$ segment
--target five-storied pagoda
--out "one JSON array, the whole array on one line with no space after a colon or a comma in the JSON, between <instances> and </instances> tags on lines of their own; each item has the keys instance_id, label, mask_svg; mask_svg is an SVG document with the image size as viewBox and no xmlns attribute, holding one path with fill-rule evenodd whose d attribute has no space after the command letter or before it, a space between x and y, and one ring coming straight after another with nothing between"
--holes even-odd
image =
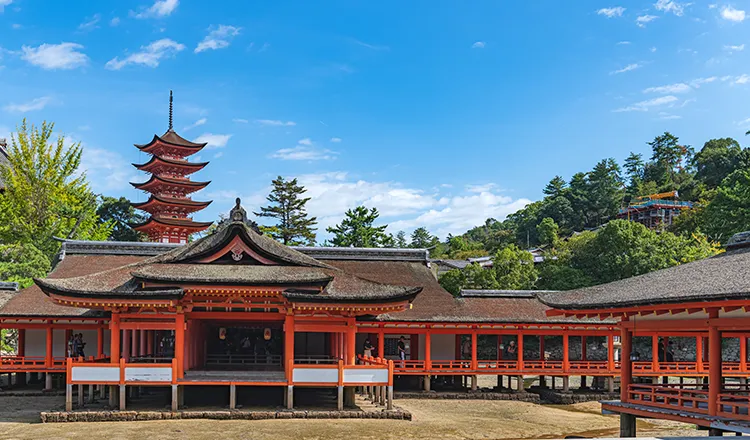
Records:
<instances>
[{"instance_id":1,"label":"five-storied pagoda","mask_svg":"<svg viewBox=\"0 0 750 440\"><path fill-rule=\"evenodd\" d=\"M149 179L142 183L130 183L136 188L150 193L149 199L142 203L133 203L133 207L151 213L149 220L141 224L134 225L134 229L147 235L150 241L166 243L187 243L189 235L206 230L212 222L196 222L188 215L206 208L212 201L203 202L193 201L189 195L206 187L211 182L192 182L188 176L204 168L209 162L191 163L186 158L198 152L205 147L207 143L194 143L183 138L173 130L172 92L170 90L169 121L168 131L162 136L155 135L149 143L135 146L140 150L152 156L145 164L132 164L139 170L152 174Z\"/></svg>"}]
</instances>

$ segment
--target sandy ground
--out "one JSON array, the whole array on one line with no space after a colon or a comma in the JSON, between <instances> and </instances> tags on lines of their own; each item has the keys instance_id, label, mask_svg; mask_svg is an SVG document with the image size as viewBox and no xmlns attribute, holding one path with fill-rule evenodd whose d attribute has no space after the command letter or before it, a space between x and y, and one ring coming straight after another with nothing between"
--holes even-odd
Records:
<instances>
[{"instance_id":1,"label":"sandy ground","mask_svg":"<svg viewBox=\"0 0 750 440\"><path fill-rule=\"evenodd\" d=\"M349 440L353 438L364 439L483 439L528 438L561 438L567 435L578 435L588 437L615 436L618 431L619 422L615 416L601 416L598 403L589 403L566 406L544 406L520 402L505 401L399 400L395 403L413 413L413 421L365 420L295 420L243 421L188 420L137 422L40 424L38 414L40 410L60 407L60 397L0 397L0 439L38 439L43 438L88 440L101 439L196 439L200 440L237 439L277 440L282 439L318 439ZM652 421L639 421L639 436L694 436L705 435L705 431L698 431L692 426L670 422Z\"/></svg>"}]
</instances>

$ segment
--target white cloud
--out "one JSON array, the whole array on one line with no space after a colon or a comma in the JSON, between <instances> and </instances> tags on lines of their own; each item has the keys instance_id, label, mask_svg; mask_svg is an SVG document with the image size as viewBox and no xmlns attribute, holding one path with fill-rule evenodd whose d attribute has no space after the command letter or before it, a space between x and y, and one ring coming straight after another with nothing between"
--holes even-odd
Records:
<instances>
[{"instance_id":1,"label":"white cloud","mask_svg":"<svg viewBox=\"0 0 750 440\"><path fill-rule=\"evenodd\" d=\"M24 26L19 23L14 23L10 26L15 30L19 30L23 28L23 27Z\"/></svg>"},{"instance_id":2,"label":"white cloud","mask_svg":"<svg viewBox=\"0 0 750 440\"><path fill-rule=\"evenodd\" d=\"M620 41L615 44L617 45L629 45L632 43L629 41Z\"/></svg>"},{"instance_id":3,"label":"white cloud","mask_svg":"<svg viewBox=\"0 0 750 440\"><path fill-rule=\"evenodd\" d=\"M387 46L370 44L360 41L361 40L352 39L352 41L356 44L367 48L372 50L379 51L387 51L391 49Z\"/></svg>"},{"instance_id":4,"label":"white cloud","mask_svg":"<svg viewBox=\"0 0 750 440\"><path fill-rule=\"evenodd\" d=\"M233 117L232 122L246 124L250 122L246 119L238 118L234 118Z\"/></svg>"},{"instance_id":5,"label":"white cloud","mask_svg":"<svg viewBox=\"0 0 750 440\"><path fill-rule=\"evenodd\" d=\"M665 112L659 112L659 119L662 120L675 120L680 119L683 117L681 116L672 114Z\"/></svg>"},{"instance_id":6,"label":"white cloud","mask_svg":"<svg viewBox=\"0 0 750 440\"><path fill-rule=\"evenodd\" d=\"M199 119L195 122L194 123L189 125L184 128L183 127L183 131L187 131L196 127L204 125L207 121L207 118L202 118L200 119Z\"/></svg>"},{"instance_id":7,"label":"white cloud","mask_svg":"<svg viewBox=\"0 0 750 440\"><path fill-rule=\"evenodd\" d=\"M266 119L260 119L254 121L260 125L267 126L294 126L297 124L293 121L270 120Z\"/></svg>"},{"instance_id":8,"label":"white cloud","mask_svg":"<svg viewBox=\"0 0 750 440\"><path fill-rule=\"evenodd\" d=\"M724 50L729 52L730 53L743 51L745 47L745 43L738 45L726 45L724 46Z\"/></svg>"},{"instance_id":9,"label":"white cloud","mask_svg":"<svg viewBox=\"0 0 750 440\"><path fill-rule=\"evenodd\" d=\"M311 146L313 145L311 139L309 138L305 138L298 141L298 144L306 146Z\"/></svg>"},{"instance_id":10,"label":"white cloud","mask_svg":"<svg viewBox=\"0 0 750 440\"><path fill-rule=\"evenodd\" d=\"M36 98L28 102L19 104L12 103L5 106L4 110L8 112L26 113L27 112L41 110L45 108L51 101L51 98L47 96L43 97Z\"/></svg>"},{"instance_id":11,"label":"white cloud","mask_svg":"<svg viewBox=\"0 0 750 440\"><path fill-rule=\"evenodd\" d=\"M111 19L109 23L110 25L110 26L114 27L119 25L121 20L119 17L115 17Z\"/></svg>"},{"instance_id":12,"label":"white cloud","mask_svg":"<svg viewBox=\"0 0 750 440\"><path fill-rule=\"evenodd\" d=\"M618 17L622 16L622 15L626 9L626 8L618 6L619 7L600 8L602 9L597 10L597 14L606 16L608 18Z\"/></svg>"},{"instance_id":13,"label":"white cloud","mask_svg":"<svg viewBox=\"0 0 750 440\"><path fill-rule=\"evenodd\" d=\"M637 26L642 27L642 28L646 26L646 24L658 18L657 16L651 15L646 14L646 15L639 16L636 18L636 22Z\"/></svg>"},{"instance_id":14,"label":"white cloud","mask_svg":"<svg viewBox=\"0 0 750 440\"><path fill-rule=\"evenodd\" d=\"M0 12L1 14L4 10L4 7L9 5L11 4L13 0L0 0Z\"/></svg>"},{"instance_id":15,"label":"white cloud","mask_svg":"<svg viewBox=\"0 0 750 440\"><path fill-rule=\"evenodd\" d=\"M101 15L97 13L93 16L88 18L82 23L78 26L78 30L83 31L90 31L95 29L99 27L98 24L101 19Z\"/></svg>"},{"instance_id":16,"label":"white cloud","mask_svg":"<svg viewBox=\"0 0 750 440\"><path fill-rule=\"evenodd\" d=\"M734 79L733 84L747 84L749 81L750 83L750 75L744 74L742 74Z\"/></svg>"},{"instance_id":17,"label":"white cloud","mask_svg":"<svg viewBox=\"0 0 750 440\"><path fill-rule=\"evenodd\" d=\"M314 142L309 138L305 138L300 140L299 140L296 146L291 148L283 148L274 152L270 157L285 160L305 160L309 161L328 160L334 160L338 154L338 152L327 149L321 149L316 147Z\"/></svg>"},{"instance_id":18,"label":"white cloud","mask_svg":"<svg viewBox=\"0 0 750 440\"><path fill-rule=\"evenodd\" d=\"M735 123L739 126L745 126L750 125L750 118L748 118L741 121Z\"/></svg>"},{"instance_id":19,"label":"white cloud","mask_svg":"<svg viewBox=\"0 0 750 440\"><path fill-rule=\"evenodd\" d=\"M210 27L208 35L198 44L194 51L196 54L207 50L216 50L228 47L235 36L239 35L241 28L227 25L218 25L218 27Z\"/></svg>"},{"instance_id":20,"label":"white cloud","mask_svg":"<svg viewBox=\"0 0 750 440\"><path fill-rule=\"evenodd\" d=\"M207 143L206 148L222 148L226 146L229 140L233 136L230 134L222 134L204 133L194 140L193 142L198 143Z\"/></svg>"},{"instance_id":21,"label":"white cloud","mask_svg":"<svg viewBox=\"0 0 750 440\"><path fill-rule=\"evenodd\" d=\"M666 86L651 87L643 90L643 93L657 93L662 94L685 93L691 91L692 89L688 84L682 83L674 83L676 84L664 85Z\"/></svg>"},{"instance_id":22,"label":"white cloud","mask_svg":"<svg viewBox=\"0 0 750 440\"><path fill-rule=\"evenodd\" d=\"M337 137L334 137L330 139L330 142L337 143L343 142L342 141L342 139Z\"/></svg>"},{"instance_id":23,"label":"white cloud","mask_svg":"<svg viewBox=\"0 0 750 440\"><path fill-rule=\"evenodd\" d=\"M731 6L724 6L721 11L721 17L726 20L734 22L743 22L746 18L746 12L743 10L738 10Z\"/></svg>"},{"instance_id":24,"label":"white cloud","mask_svg":"<svg viewBox=\"0 0 750 440\"><path fill-rule=\"evenodd\" d=\"M632 63L618 70L616 70L609 73L612 74L617 74L624 73L626 72L635 70L642 67L643 65L639 63Z\"/></svg>"},{"instance_id":25,"label":"white cloud","mask_svg":"<svg viewBox=\"0 0 750 440\"><path fill-rule=\"evenodd\" d=\"M134 53L121 60L117 56L106 63L105 68L112 70L119 70L127 65L131 64L142 65L153 68L157 67L162 59L171 56L185 49L184 45L167 38L165 38L153 42L146 46L142 46L140 52Z\"/></svg>"},{"instance_id":26,"label":"white cloud","mask_svg":"<svg viewBox=\"0 0 750 440\"><path fill-rule=\"evenodd\" d=\"M711 76L713 77L699 78L695 79L690 82L690 85L695 88L699 88L700 86L704 84L713 82L719 79L715 76Z\"/></svg>"},{"instance_id":27,"label":"white cloud","mask_svg":"<svg viewBox=\"0 0 750 440\"><path fill-rule=\"evenodd\" d=\"M64 69L62 70L72 69L86 65L89 59L87 55L80 51L84 47L76 43L65 42L58 44L43 44L37 47L23 46L21 58L33 65L49 70Z\"/></svg>"},{"instance_id":28,"label":"white cloud","mask_svg":"<svg viewBox=\"0 0 750 440\"><path fill-rule=\"evenodd\" d=\"M486 44L484 41L478 41L474 43L473 43L471 47L475 49L480 49L485 48Z\"/></svg>"},{"instance_id":29,"label":"white cloud","mask_svg":"<svg viewBox=\"0 0 750 440\"><path fill-rule=\"evenodd\" d=\"M84 144L79 172L85 173L87 179L90 183L93 191L97 193L110 192L117 194L121 194L125 189L130 188L129 182L134 181L145 181L130 165L128 161L118 153L104 149L89 147ZM73 141L73 139L67 138L66 141Z\"/></svg>"},{"instance_id":30,"label":"white cloud","mask_svg":"<svg viewBox=\"0 0 750 440\"><path fill-rule=\"evenodd\" d=\"M616 112L625 112L638 111L647 112L650 108L658 107L671 104L673 105L679 99L673 95L669 95L647 100L638 102L626 107L620 108L613 111Z\"/></svg>"},{"instance_id":31,"label":"white cloud","mask_svg":"<svg viewBox=\"0 0 750 440\"><path fill-rule=\"evenodd\" d=\"M488 183L486 184L475 185L469 184L471 185L466 185L466 191L470 192L471 193L479 193L488 192L496 188L496 184L492 183Z\"/></svg>"},{"instance_id":32,"label":"white cloud","mask_svg":"<svg viewBox=\"0 0 750 440\"><path fill-rule=\"evenodd\" d=\"M690 3L686 4L679 3L673 0L659 0L653 5L657 10L662 11L666 13L670 12L677 16L683 16L685 7L690 5Z\"/></svg>"},{"instance_id":33,"label":"white cloud","mask_svg":"<svg viewBox=\"0 0 750 440\"><path fill-rule=\"evenodd\" d=\"M650 50L650 52L655 53L657 50L657 48L655 47L651 47Z\"/></svg>"},{"instance_id":34,"label":"white cloud","mask_svg":"<svg viewBox=\"0 0 750 440\"><path fill-rule=\"evenodd\" d=\"M153 5L147 8L142 8L139 13L133 13L136 18L144 19L145 18L156 18L165 17L171 15L178 6L179 4L179 0L157 0Z\"/></svg>"},{"instance_id":35,"label":"white cloud","mask_svg":"<svg viewBox=\"0 0 750 440\"><path fill-rule=\"evenodd\" d=\"M223 156L223 152L221 151L220 151L215 154L214 154L213 158L215 159L219 158Z\"/></svg>"}]
</instances>

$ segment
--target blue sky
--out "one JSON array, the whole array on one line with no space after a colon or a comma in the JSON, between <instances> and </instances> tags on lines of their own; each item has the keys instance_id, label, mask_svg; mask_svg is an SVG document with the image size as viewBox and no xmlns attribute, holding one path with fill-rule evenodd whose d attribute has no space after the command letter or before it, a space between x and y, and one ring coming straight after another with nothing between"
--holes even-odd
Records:
<instances>
[{"instance_id":1,"label":"blue sky","mask_svg":"<svg viewBox=\"0 0 750 440\"><path fill-rule=\"evenodd\" d=\"M750 123L750 22L750 1L540 1L250 1L192 2L173 0L114 2L43 2L32 0L0 0L0 137L11 132L24 116L33 122L55 121L57 131L85 145L84 165L95 192L145 201L127 182L144 180L129 164L147 159L132 146L166 130L168 91L175 92L175 127L182 136L210 142L199 158L212 163L194 178L213 182L193 198L215 202L194 218L213 221L240 196L248 211L260 206L275 175L298 177L309 188L311 212L319 217L322 229L339 221L346 209L361 204L378 207L394 232L425 225L436 234L460 233L490 216L500 218L541 197L542 186L557 173L567 178L608 156L622 161L631 150L648 154L646 142L667 129L697 148L712 137L732 136L742 141Z\"/></svg>"}]
</instances>

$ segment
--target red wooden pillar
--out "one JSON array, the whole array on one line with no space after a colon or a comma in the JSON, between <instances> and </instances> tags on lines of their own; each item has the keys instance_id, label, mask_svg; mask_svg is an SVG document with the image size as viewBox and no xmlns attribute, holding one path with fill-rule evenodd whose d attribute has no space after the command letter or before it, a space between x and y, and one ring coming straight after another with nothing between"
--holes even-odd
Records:
<instances>
[{"instance_id":1,"label":"red wooden pillar","mask_svg":"<svg viewBox=\"0 0 750 440\"><path fill-rule=\"evenodd\" d=\"M569 348L569 336L566 332L563 336L562 348L563 354L563 371L567 373L570 369Z\"/></svg>"},{"instance_id":2,"label":"red wooden pillar","mask_svg":"<svg viewBox=\"0 0 750 440\"><path fill-rule=\"evenodd\" d=\"M185 336L184 332L185 328L185 317L183 313L177 313L175 316L175 357L177 360L178 378L182 378L184 375L184 366L185 344Z\"/></svg>"},{"instance_id":3,"label":"red wooden pillar","mask_svg":"<svg viewBox=\"0 0 750 440\"><path fill-rule=\"evenodd\" d=\"M621 402L627 402L629 398L628 391L629 386L632 382L632 362L630 356L632 349L632 334L627 328L623 327L621 330L621 357L620 355L621 363Z\"/></svg>"},{"instance_id":4,"label":"red wooden pillar","mask_svg":"<svg viewBox=\"0 0 750 440\"><path fill-rule=\"evenodd\" d=\"M524 369L524 352L523 333L519 333L517 337L517 353L518 351L517 360L517 367L520 372Z\"/></svg>"},{"instance_id":5,"label":"red wooden pillar","mask_svg":"<svg viewBox=\"0 0 750 440\"><path fill-rule=\"evenodd\" d=\"M428 372L431 368L431 335L429 331L429 329L425 334L425 354L424 358L425 362L425 367Z\"/></svg>"},{"instance_id":6,"label":"red wooden pillar","mask_svg":"<svg viewBox=\"0 0 750 440\"><path fill-rule=\"evenodd\" d=\"M152 330L148 330L147 333L147 354L153 356L154 356L154 331Z\"/></svg>"},{"instance_id":7,"label":"red wooden pillar","mask_svg":"<svg viewBox=\"0 0 750 440\"><path fill-rule=\"evenodd\" d=\"M122 332L123 335L122 340L122 357L126 363L130 360L131 346L131 337L132 333L130 330L124 329Z\"/></svg>"},{"instance_id":8,"label":"red wooden pillar","mask_svg":"<svg viewBox=\"0 0 750 440\"><path fill-rule=\"evenodd\" d=\"M26 336L25 329L20 329L19 328L18 333L17 356L24 357L25 355L25 342Z\"/></svg>"},{"instance_id":9,"label":"red wooden pillar","mask_svg":"<svg viewBox=\"0 0 750 440\"><path fill-rule=\"evenodd\" d=\"M740 339L740 369L743 373L747 371L747 335L741 335L739 339Z\"/></svg>"},{"instance_id":10,"label":"red wooden pillar","mask_svg":"<svg viewBox=\"0 0 750 440\"><path fill-rule=\"evenodd\" d=\"M545 359L544 353L545 351L545 336L543 335L539 335L540 341L540 345L539 343L540 349L540 360L544 361Z\"/></svg>"},{"instance_id":11,"label":"red wooden pillar","mask_svg":"<svg viewBox=\"0 0 750 440\"><path fill-rule=\"evenodd\" d=\"M582 335L581 340L581 347L582 359L583 361L587 361L587 337Z\"/></svg>"},{"instance_id":12,"label":"red wooden pillar","mask_svg":"<svg viewBox=\"0 0 750 440\"><path fill-rule=\"evenodd\" d=\"M293 369L294 357L294 339L295 329L294 331L295 320L294 315L287 314L285 318L284 329L284 362L287 380L291 381Z\"/></svg>"},{"instance_id":13,"label":"red wooden pillar","mask_svg":"<svg viewBox=\"0 0 750 440\"><path fill-rule=\"evenodd\" d=\"M120 354L120 317L119 313L112 313L109 326L110 326L110 362L114 364L119 364Z\"/></svg>"},{"instance_id":14,"label":"red wooden pillar","mask_svg":"<svg viewBox=\"0 0 750 440\"><path fill-rule=\"evenodd\" d=\"M381 330L378 334L378 341L377 356L383 358L384 360L385 356L385 336L384 331Z\"/></svg>"},{"instance_id":15,"label":"red wooden pillar","mask_svg":"<svg viewBox=\"0 0 750 440\"><path fill-rule=\"evenodd\" d=\"M46 341L45 362L48 367L52 367L53 363L53 330L50 322L46 329Z\"/></svg>"},{"instance_id":16,"label":"red wooden pillar","mask_svg":"<svg viewBox=\"0 0 750 440\"><path fill-rule=\"evenodd\" d=\"M652 371L657 374L659 370L659 339L657 333L652 336Z\"/></svg>"},{"instance_id":17,"label":"red wooden pillar","mask_svg":"<svg viewBox=\"0 0 750 440\"><path fill-rule=\"evenodd\" d=\"M347 338L348 360L348 365L355 365L357 357L356 342L356 335L357 331L356 322L356 318L351 318L347 323Z\"/></svg>"},{"instance_id":18,"label":"red wooden pillar","mask_svg":"<svg viewBox=\"0 0 750 440\"><path fill-rule=\"evenodd\" d=\"M718 409L718 397L721 392L722 386L722 377L721 334L718 328L715 324L711 324L709 320L709 342L708 346L709 354L709 401L708 403L709 415L713 416L717 415ZM718 312L712 311L709 315L710 320L718 317Z\"/></svg>"},{"instance_id":19,"label":"red wooden pillar","mask_svg":"<svg viewBox=\"0 0 750 440\"><path fill-rule=\"evenodd\" d=\"M144 356L146 355L147 347L146 338L147 340L146 330L140 330L139 333L139 354L140 356Z\"/></svg>"},{"instance_id":20,"label":"red wooden pillar","mask_svg":"<svg viewBox=\"0 0 750 440\"><path fill-rule=\"evenodd\" d=\"M696 367L698 372L704 372L704 336L696 336Z\"/></svg>"},{"instance_id":21,"label":"red wooden pillar","mask_svg":"<svg viewBox=\"0 0 750 440\"><path fill-rule=\"evenodd\" d=\"M471 367L474 371L478 369L477 348L477 333L474 329L471 334Z\"/></svg>"},{"instance_id":22,"label":"red wooden pillar","mask_svg":"<svg viewBox=\"0 0 750 440\"><path fill-rule=\"evenodd\" d=\"M97 330L97 353L95 357L100 358L104 357L104 328L100 326Z\"/></svg>"},{"instance_id":23,"label":"red wooden pillar","mask_svg":"<svg viewBox=\"0 0 750 440\"><path fill-rule=\"evenodd\" d=\"M614 340L615 334L611 334L607 336L608 349L607 352L608 356L607 361L608 359L608 372L615 372L614 349Z\"/></svg>"}]
</instances>

